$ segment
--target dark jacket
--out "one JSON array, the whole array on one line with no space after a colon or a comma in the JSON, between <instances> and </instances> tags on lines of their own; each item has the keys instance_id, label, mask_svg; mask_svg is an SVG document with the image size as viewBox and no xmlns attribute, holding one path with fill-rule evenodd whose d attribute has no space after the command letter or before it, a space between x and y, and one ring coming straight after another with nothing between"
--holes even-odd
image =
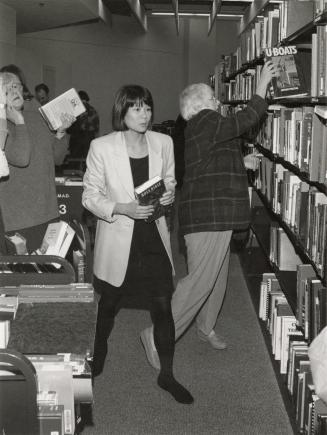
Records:
<instances>
[{"instance_id":1,"label":"dark jacket","mask_svg":"<svg viewBox=\"0 0 327 435\"><path fill-rule=\"evenodd\" d=\"M255 94L246 108L231 116L225 118L215 111L208 109L203 110L189 120L185 132L185 173L179 208L180 229L183 234L201 232L235 230L246 229L249 224L250 213L247 175L241 150L241 136L257 124L264 115L267 109L267 102Z\"/></svg>"}]
</instances>

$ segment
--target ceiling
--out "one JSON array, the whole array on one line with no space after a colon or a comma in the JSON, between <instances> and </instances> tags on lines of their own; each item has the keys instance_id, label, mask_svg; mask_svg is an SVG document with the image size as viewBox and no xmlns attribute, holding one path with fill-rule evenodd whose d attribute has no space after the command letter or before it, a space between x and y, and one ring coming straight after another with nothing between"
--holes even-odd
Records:
<instances>
[{"instance_id":1,"label":"ceiling","mask_svg":"<svg viewBox=\"0 0 327 435\"><path fill-rule=\"evenodd\" d=\"M113 15L121 15L130 16L136 19L142 27L144 31L147 31L147 17L157 12L171 12L175 17L177 28L179 27L179 15L176 13L205 13L212 17L208 19L213 23L216 17L216 12L223 14L238 14L243 15L253 0L135 0L0 0L0 3L5 4L16 11L17 33L19 34L95 21L102 20L111 24Z\"/></svg>"}]
</instances>

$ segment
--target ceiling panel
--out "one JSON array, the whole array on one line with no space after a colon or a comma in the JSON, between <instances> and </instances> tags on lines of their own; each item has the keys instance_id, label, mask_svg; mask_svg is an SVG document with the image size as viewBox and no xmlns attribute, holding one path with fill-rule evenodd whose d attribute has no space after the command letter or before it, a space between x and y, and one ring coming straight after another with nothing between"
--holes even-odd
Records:
<instances>
[{"instance_id":1,"label":"ceiling panel","mask_svg":"<svg viewBox=\"0 0 327 435\"><path fill-rule=\"evenodd\" d=\"M99 19L98 12L98 0L1 0L0 2L12 8L16 11L17 23L17 33L26 33L64 26L84 22L88 22ZM212 0L179 0L179 12L196 13L197 12L210 14L212 4ZM153 12L173 12L173 4L172 0L138 0L148 16ZM252 0L234 1L236 0L223 0L220 13L225 14L244 14L247 7L251 4ZM99 0L113 14L133 16L126 0Z\"/></svg>"}]
</instances>

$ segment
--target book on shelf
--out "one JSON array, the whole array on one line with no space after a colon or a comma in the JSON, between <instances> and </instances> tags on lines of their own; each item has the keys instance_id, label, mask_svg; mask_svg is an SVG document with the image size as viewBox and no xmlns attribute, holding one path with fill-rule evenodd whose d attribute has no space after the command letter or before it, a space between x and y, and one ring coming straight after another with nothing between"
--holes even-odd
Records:
<instances>
[{"instance_id":1,"label":"book on shelf","mask_svg":"<svg viewBox=\"0 0 327 435\"><path fill-rule=\"evenodd\" d=\"M278 301L275 305L274 310L274 328L272 334L272 352L276 360L281 361L281 351L282 333L283 333L282 329L282 325L286 318L288 318L295 322L295 319L292 311L287 301L283 299L282 301Z\"/></svg>"},{"instance_id":2,"label":"book on shelf","mask_svg":"<svg viewBox=\"0 0 327 435\"><path fill-rule=\"evenodd\" d=\"M296 422L299 433L303 433L305 423L305 419L306 409L308 407L308 403L306 401L306 393L308 386L313 384L312 375L310 370L310 366L309 361L303 361L300 365L297 374L297 391L295 392L296 396L293 401L296 405Z\"/></svg>"},{"instance_id":3,"label":"book on shelf","mask_svg":"<svg viewBox=\"0 0 327 435\"><path fill-rule=\"evenodd\" d=\"M297 302L296 313L297 323L298 327L304 330L306 321L306 312L308 300L307 291L308 280L316 277L315 271L311 264L297 264L297 271L296 284Z\"/></svg>"},{"instance_id":4,"label":"book on shelf","mask_svg":"<svg viewBox=\"0 0 327 435\"><path fill-rule=\"evenodd\" d=\"M165 214L169 206L165 206L160 204L159 200L162 196L166 189L163 179L159 176L155 176L144 183L140 185L135 188L135 195L140 205L154 205L154 211L152 215L146 219L146 222L151 222L157 219Z\"/></svg>"},{"instance_id":5,"label":"book on shelf","mask_svg":"<svg viewBox=\"0 0 327 435\"><path fill-rule=\"evenodd\" d=\"M70 115L76 118L80 115L86 111L86 109L76 90L73 87L50 101L38 109L51 131L55 131L59 129L63 124L62 117L66 114Z\"/></svg>"},{"instance_id":6,"label":"book on shelf","mask_svg":"<svg viewBox=\"0 0 327 435\"><path fill-rule=\"evenodd\" d=\"M278 284L278 282L274 273L270 273L266 272L268 273L263 273L261 282L260 287L260 291L259 312L259 318L264 321L267 321L268 314L268 310L269 292L271 288L271 284L270 280L274 279Z\"/></svg>"},{"instance_id":7,"label":"book on shelf","mask_svg":"<svg viewBox=\"0 0 327 435\"><path fill-rule=\"evenodd\" d=\"M273 346L274 334L273 336L276 326L276 322L275 307L279 304L284 303L288 303L284 294L281 290L277 289L276 291L271 291L270 293L269 310L269 316L268 320L267 325L268 330L271 336L271 341Z\"/></svg>"},{"instance_id":8,"label":"book on shelf","mask_svg":"<svg viewBox=\"0 0 327 435\"><path fill-rule=\"evenodd\" d=\"M287 370L289 355L289 345L291 340L295 341L295 337L299 341L304 339L303 333L299 330L297 328L295 316L286 316L282 318L281 329L281 340L280 363L280 374L286 374Z\"/></svg>"},{"instance_id":9,"label":"book on shelf","mask_svg":"<svg viewBox=\"0 0 327 435\"><path fill-rule=\"evenodd\" d=\"M289 46L284 46L269 48L265 48L265 57L273 62L278 69L280 73L279 77L274 77L271 82L272 86L271 91L273 99L305 96L309 94L311 85L310 79L311 71L311 51L303 50L298 49L296 45L287 45ZM307 70L309 66L310 71Z\"/></svg>"},{"instance_id":10,"label":"book on shelf","mask_svg":"<svg viewBox=\"0 0 327 435\"><path fill-rule=\"evenodd\" d=\"M60 221L59 222L49 223L40 248L36 252L37 254L46 255L56 255L64 258L66 255L73 239L75 232L66 221Z\"/></svg>"},{"instance_id":11,"label":"book on shelf","mask_svg":"<svg viewBox=\"0 0 327 435\"><path fill-rule=\"evenodd\" d=\"M304 360L309 361L308 350L308 345L306 341L299 340L299 337L290 337L289 348L289 355L287 373L287 386L290 394L293 394L293 389L294 377L296 361L300 360Z\"/></svg>"},{"instance_id":12,"label":"book on shelf","mask_svg":"<svg viewBox=\"0 0 327 435\"><path fill-rule=\"evenodd\" d=\"M57 404L53 405L49 404L38 404L38 409L37 416L39 424L40 435L65 435L64 428L64 406Z\"/></svg>"}]
</instances>

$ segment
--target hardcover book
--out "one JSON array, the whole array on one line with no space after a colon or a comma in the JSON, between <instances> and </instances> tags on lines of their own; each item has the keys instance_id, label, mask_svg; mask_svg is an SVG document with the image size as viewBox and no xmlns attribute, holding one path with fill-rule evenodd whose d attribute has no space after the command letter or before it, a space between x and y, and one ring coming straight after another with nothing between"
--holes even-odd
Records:
<instances>
[{"instance_id":1,"label":"hardcover book","mask_svg":"<svg viewBox=\"0 0 327 435\"><path fill-rule=\"evenodd\" d=\"M311 56L310 52L297 50L299 49L294 45L280 47L268 48L265 51L266 60L267 59L271 60L278 68L280 72L280 76L272 79L272 98L296 97L305 96L309 94L311 84L310 79L311 71L306 70L311 67Z\"/></svg>"},{"instance_id":2,"label":"hardcover book","mask_svg":"<svg viewBox=\"0 0 327 435\"><path fill-rule=\"evenodd\" d=\"M160 204L159 200L163 194L166 190L165 185L163 179L159 176L155 176L139 186L135 188L135 195L138 200L140 205L154 205L154 212L150 217L146 219L146 222L151 222L159 218L165 214L169 206L164 206Z\"/></svg>"},{"instance_id":3,"label":"hardcover book","mask_svg":"<svg viewBox=\"0 0 327 435\"><path fill-rule=\"evenodd\" d=\"M86 109L80 98L78 93L73 87L62 94L55 98L50 101L38 109L50 129L51 130L55 131L62 126L62 116L66 114L74 116L75 118L86 111Z\"/></svg>"}]
</instances>

